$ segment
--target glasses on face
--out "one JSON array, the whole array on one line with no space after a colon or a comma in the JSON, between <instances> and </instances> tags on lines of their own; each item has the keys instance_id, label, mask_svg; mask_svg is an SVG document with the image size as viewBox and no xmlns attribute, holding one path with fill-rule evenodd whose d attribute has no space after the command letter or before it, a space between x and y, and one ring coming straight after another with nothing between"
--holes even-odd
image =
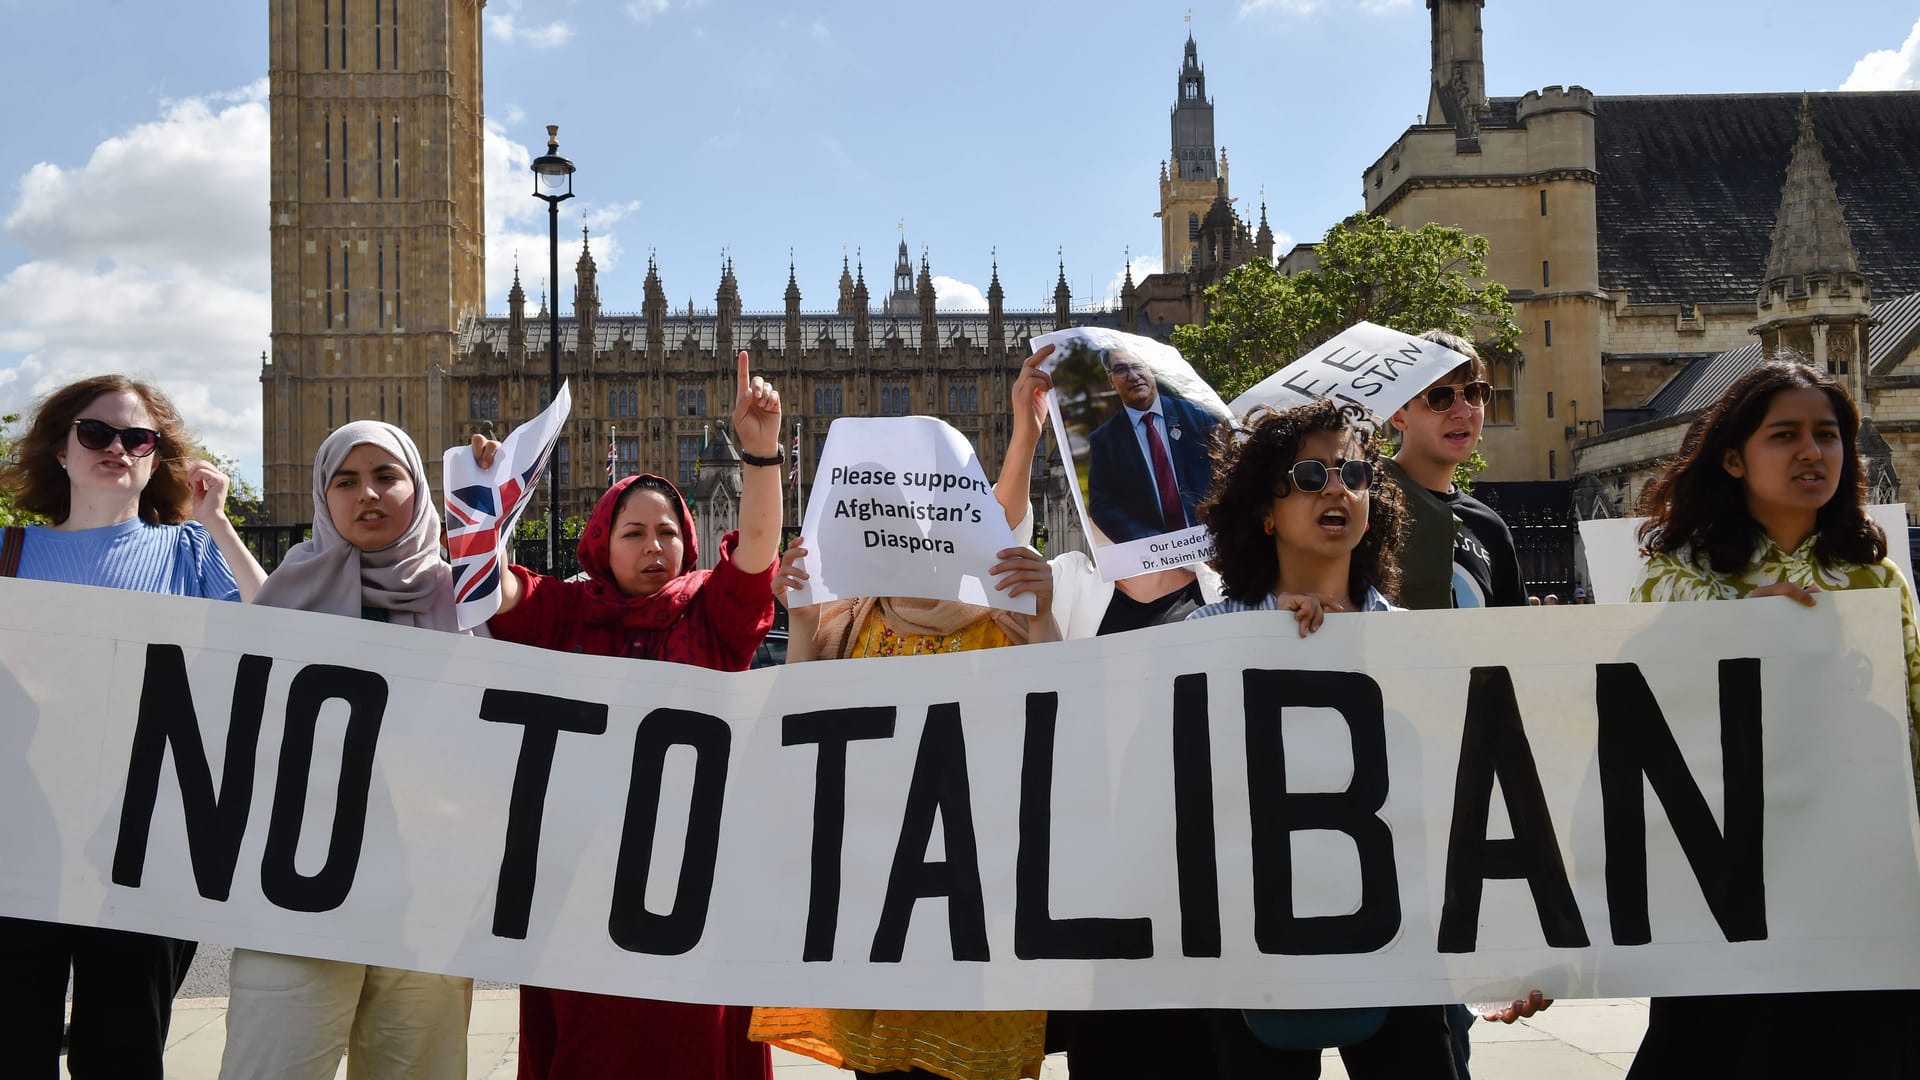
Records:
<instances>
[{"instance_id":1,"label":"glasses on face","mask_svg":"<svg viewBox=\"0 0 1920 1080\"><path fill-rule=\"evenodd\" d=\"M1357 493L1364 492L1370 488L1374 475L1374 464L1365 460L1341 460L1332 465L1313 459L1303 459L1294 463L1288 472L1294 489L1309 494L1319 493L1327 487L1331 476L1337 472L1341 484L1347 491Z\"/></svg>"},{"instance_id":2,"label":"glasses on face","mask_svg":"<svg viewBox=\"0 0 1920 1080\"><path fill-rule=\"evenodd\" d=\"M1456 392L1463 395L1468 405L1474 408L1483 408L1490 398L1492 387L1487 381L1473 381L1458 387L1449 384L1433 386L1424 393L1424 401L1432 412L1445 412L1452 408L1456 398Z\"/></svg>"},{"instance_id":3,"label":"glasses on face","mask_svg":"<svg viewBox=\"0 0 1920 1080\"><path fill-rule=\"evenodd\" d=\"M96 419L85 418L74 421L78 441L84 448L96 451L105 450L118 438L123 449L130 457L139 458L151 455L157 449L158 433L151 429L139 427L118 428Z\"/></svg>"}]
</instances>

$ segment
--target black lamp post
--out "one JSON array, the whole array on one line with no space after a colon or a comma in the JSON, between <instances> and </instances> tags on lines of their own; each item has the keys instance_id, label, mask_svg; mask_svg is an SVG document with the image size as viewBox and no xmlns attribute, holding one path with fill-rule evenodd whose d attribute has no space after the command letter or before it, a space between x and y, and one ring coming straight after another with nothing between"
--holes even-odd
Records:
<instances>
[{"instance_id":1,"label":"black lamp post","mask_svg":"<svg viewBox=\"0 0 1920 1080\"><path fill-rule=\"evenodd\" d=\"M550 234L549 377L549 404L557 399L561 381L558 332L558 302L559 292L557 238L558 208L560 203L573 197L572 178L575 168L570 160L558 154L557 125L548 125L547 153L533 160L531 167L535 177L534 196L548 203L550 215ZM546 546L547 573L556 573L561 516L557 462L549 462L549 516Z\"/></svg>"}]
</instances>

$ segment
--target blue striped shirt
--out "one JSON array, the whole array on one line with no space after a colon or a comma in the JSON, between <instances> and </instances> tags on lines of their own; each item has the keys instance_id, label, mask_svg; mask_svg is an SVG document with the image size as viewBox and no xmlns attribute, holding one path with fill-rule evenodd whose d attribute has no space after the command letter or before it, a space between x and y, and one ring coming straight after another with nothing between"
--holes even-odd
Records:
<instances>
[{"instance_id":1,"label":"blue striped shirt","mask_svg":"<svg viewBox=\"0 0 1920 1080\"><path fill-rule=\"evenodd\" d=\"M1189 614L1187 620L1192 620L1216 615L1246 611L1270 611L1278 609L1278 593L1268 593L1260 602L1252 604L1232 599L1227 599L1203 607ZM1367 611L1386 611L1405 610L1394 605L1374 589L1369 586L1365 603L1360 610Z\"/></svg>"},{"instance_id":2,"label":"blue striped shirt","mask_svg":"<svg viewBox=\"0 0 1920 1080\"><path fill-rule=\"evenodd\" d=\"M222 600L237 601L240 593L228 564L204 526L192 520L179 525L151 525L138 518L116 525L70 532L38 526L28 527L18 572L20 578Z\"/></svg>"}]
</instances>

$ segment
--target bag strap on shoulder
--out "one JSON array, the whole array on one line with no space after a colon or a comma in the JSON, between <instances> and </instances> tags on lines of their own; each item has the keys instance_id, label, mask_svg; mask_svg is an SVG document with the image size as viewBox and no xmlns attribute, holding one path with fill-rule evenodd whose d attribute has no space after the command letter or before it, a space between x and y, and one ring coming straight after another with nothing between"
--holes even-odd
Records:
<instances>
[{"instance_id":1,"label":"bag strap on shoulder","mask_svg":"<svg viewBox=\"0 0 1920 1080\"><path fill-rule=\"evenodd\" d=\"M16 526L8 526L0 530L0 535L5 536L0 541L0 577L14 577L17 573L23 549L26 529Z\"/></svg>"}]
</instances>

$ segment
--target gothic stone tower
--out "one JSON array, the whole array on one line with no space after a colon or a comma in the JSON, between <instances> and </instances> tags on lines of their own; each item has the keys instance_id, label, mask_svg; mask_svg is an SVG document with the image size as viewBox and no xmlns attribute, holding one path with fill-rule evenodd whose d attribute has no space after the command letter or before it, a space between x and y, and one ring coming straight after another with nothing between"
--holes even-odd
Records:
<instances>
[{"instance_id":1,"label":"gothic stone tower","mask_svg":"<svg viewBox=\"0 0 1920 1080\"><path fill-rule=\"evenodd\" d=\"M1215 151L1213 104L1206 94L1204 69L1197 59L1197 45L1189 33L1179 76L1176 101L1171 111L1171 162L1163 165L1160 180L1160 209L1156 215L1162 220L1162 271L1172 273L1186 270L1193 264L1202 220L1217 196L1226 194L1223 171L1219 169Z\"/></svg>"},{"instance_id":2,"label":"gothic stone tower","mask_svg":"<svg viewBox=\"0 0 1920 1080\"><path fill-rule=\"evenodd\" d=\"M270 520L286 524L310 519L310 465L315 449L332 429L353 419L384 419L406 429L420 447L434 485L439 486L439 452L450 444L442 378L453 359L461 320L482 312L484 301L482 146L481 0L270 0L271 224L272 353L263 367L265 493Z\"/></svg>"},{"instance_id":3,"label":"gothic stone tower","mask_svg":"<svg viewBox=\"0 0 1920 1080\"><path fill-rule=\"evenodd\" d=\"M1798 134L1789 163L1758 304L1759 321L1753 329L1770 360L1785 350L1797 351L1841 381L1865 408L1867 339L1872 307L1869 282L1862 272L1829 167L1815 132L1811 103L1803 98L1798 120Z\"/></svg>"}]
</instances>

